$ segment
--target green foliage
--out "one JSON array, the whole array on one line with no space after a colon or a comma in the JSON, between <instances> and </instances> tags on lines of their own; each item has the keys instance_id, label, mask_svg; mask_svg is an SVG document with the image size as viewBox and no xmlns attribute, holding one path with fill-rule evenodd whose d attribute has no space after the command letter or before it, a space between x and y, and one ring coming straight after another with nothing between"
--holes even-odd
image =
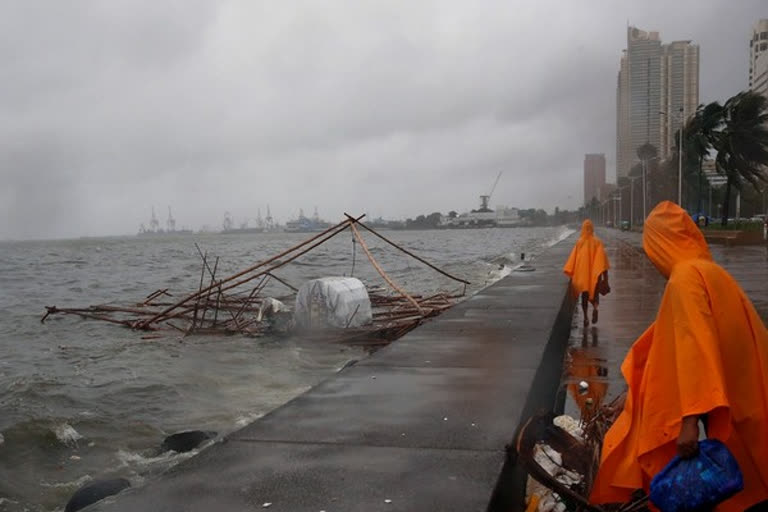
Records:
<instances>
[{"instance_id":1,"label":"green foliage","mask_svg":"<svg viewBox=\"0 0 768 512\"><path fill-rule=\"evenodd\" d=\"M744 184L750 184L754 190L759 190L768 180L765 169L768 165L768 99L751 91L738 93L722 105L717 102L699 106L695 114L689 119L684 128L683 174L685 195L689 198L687 204L697 211L702 211L703 189L702 163L712 152L716 152L715 163L716 170L727 177L721 212L723 226L727 225L731 209L732 189L745 190ZM671 176L677 174L677 159L680 153L679 139L676 135L674 157L662 164L662 180L671 182ZM695 208L693 202L690 197L696 197Z\"/></svg>"}]
</instances>

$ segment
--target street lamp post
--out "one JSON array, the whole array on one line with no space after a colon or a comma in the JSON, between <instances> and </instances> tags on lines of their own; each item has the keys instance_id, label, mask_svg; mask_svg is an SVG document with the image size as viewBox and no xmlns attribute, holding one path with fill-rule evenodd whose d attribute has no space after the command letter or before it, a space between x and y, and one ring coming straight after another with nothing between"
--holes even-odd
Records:
<instances>
[{"instance_id":1,"label":"street lamp post","mask_svg":"<svg viewBox=\"0 0 768 512\"><path fill-rule=\"evenodd\" d=\"M643 158L642 165L642 196L643 206L642 210L643 214L643 222L646 217L646 209L647 205L646 198L647 185L646 184L647 164L647 160Z\"/></svg>"},{"instance_id":2,"label":"street lamp post","mask_svg":"<svg viewBox=\"0 0 768 512\"><path fill-rule=\"evenodd\" d=\"M678 197L677 199L678 205L682 207L682 165L683 143L684 108L683 110L682 106L679 110L679 114L678 119L680 123L678 131L679 146L679 150L678 185ZM667 116L667 112L660 111L659 113L662 115Z\"/></svg>"},{"instance_id":3,"label":"street lamp post","mask_svg":"<svg viewBox=\"0 0 768 512\"><path fill-rule=\"evenodd\" d=\"M634 180L630 177L630 219L629 221L631 230L634 226Z\"/></svg>"},{"instance_id":4,"label":"street lamp post","mask_svg":"<svg viewBox=\"0 0 768 512\"><path fill-rule=\"evenodd\" d=\"M630 228L634 228L634 219L635 221L634 212L634 184L635 180L642 178L637 176L635 177L629 177L630 181Z\"/></svg>"},{"instance_id":5,"label":"street lamp post","mask_svg":"<svg viewBox=\"0 0 768 512\"><path fill-rule=\"evenodd\" d=\"M683 110L681 107L680 112L680 126L678 131L679 137L679 158L678 181L678 205L682 207L682 166L683 144Z\"/></svg>"}]
</instances>

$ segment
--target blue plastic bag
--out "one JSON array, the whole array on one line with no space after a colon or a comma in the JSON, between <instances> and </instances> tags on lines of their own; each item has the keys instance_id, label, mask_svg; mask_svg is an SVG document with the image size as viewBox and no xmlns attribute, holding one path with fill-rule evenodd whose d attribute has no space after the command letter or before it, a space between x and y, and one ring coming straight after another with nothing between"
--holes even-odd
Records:
<instances>
[{"instance_id":1,"label":"blue plastic bag","mask_svg":"<svg viewBox=\"0 0 768 512\"><path fill-rule=\"evenodd\" d=\"M725 445L718 440L708 439L699 442L699 452L696 457L689 459L681 459L678 455L653 478L650 488L650 501L663 512L681 512L713 507L739 492L743 489L743 477L737 462Z\"/></svg>"}]
</instances>

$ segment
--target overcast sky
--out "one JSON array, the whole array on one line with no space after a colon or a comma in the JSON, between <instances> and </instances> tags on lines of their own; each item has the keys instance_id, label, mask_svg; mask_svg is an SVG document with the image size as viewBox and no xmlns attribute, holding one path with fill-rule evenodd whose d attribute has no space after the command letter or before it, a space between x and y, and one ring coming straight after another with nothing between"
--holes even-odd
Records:
<instances>
[{"instance_id":1,"label":"overcast sky","mask_svg":"<svg viewBox=\"0 0 768 512\"><path fill-rule=\"evenodd\" d=\"M154 205L163 223L170 204L180 227L220 226L226 210L239 222L265 212L267 204L281 223L317 206L322 216L334 221L345 211L394 218L477 207L479 194L488 192L498 171L504 171L491 204L541 208L576 207L581 202L583 153L606 152L609 178L615 173L615 87L620 55L626 44L626 22L648 30L660 30L663 42L689 38L701 45L701 101L721 100L747 87L748 39L752 23L768 14L765 0L525 1L351 1L231 1L81 0L76 2L7 0L0 5L0 238L36 238L135 233Z\"/></svg>"}]
</instances>

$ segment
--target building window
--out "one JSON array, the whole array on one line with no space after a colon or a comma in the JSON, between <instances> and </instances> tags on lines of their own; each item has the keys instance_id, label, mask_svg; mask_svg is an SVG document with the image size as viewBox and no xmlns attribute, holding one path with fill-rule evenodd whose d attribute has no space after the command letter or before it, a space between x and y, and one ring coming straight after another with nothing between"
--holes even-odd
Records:
<instances>
[{"instance_id":1,"label":"building window","mask_svg":"<svg viewBox=\"0 0 768 512\"><path fill-rule=\"evenodd\" d=\"M765 40L768 39L768 31L765 31L760 33L760 38L761 40Z\"/></svg>"},{"instance_id":2,"label":"building window","mask_svg":"<svg viewBox=\"0 0 768 512\"><path fill-rule=\"evenodd\" d=\"M760 50L760 51L764 51L768 49L768 43L761 43Z\"/></svg>"}]
</instances>

